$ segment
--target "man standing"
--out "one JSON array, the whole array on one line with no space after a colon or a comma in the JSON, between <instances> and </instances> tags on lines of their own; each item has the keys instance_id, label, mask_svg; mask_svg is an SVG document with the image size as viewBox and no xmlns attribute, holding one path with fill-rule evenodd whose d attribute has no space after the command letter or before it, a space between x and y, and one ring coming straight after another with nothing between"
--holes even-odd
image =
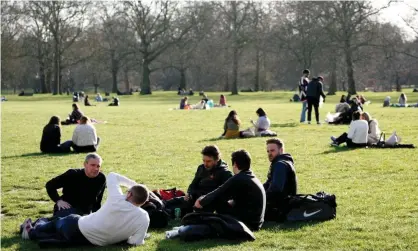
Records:
<instances>
[{"instance_id":1,"label":"man standing","mask_svg":"<svg viewBox=\"0 0 418 251\"><path fill-rule=\"evenodd\" d=\"M267 198L266 215L266 220L274 220L278 221L282 220L286 213L287 209L288 197L297 193L297 180L294 165L294 161L291 155L284 152L284 145L283 141L277 138L273 138L266 141L268 158L271 163L265 184L263 185L265 189Z\"/></svg>"},{"instance_id":2,"label":"man standing","mask_svg":"<svg viewBox=\"0 0 418 251\"><path fill-rule=\"evenodd\" d=\"M90 244L101 246L105 246L125 241L129 244L134 245L142 245L147 232L150 220L147 212L140 207L149 199L149 190L143 185L138 184L131 180L119 174L111 172L107 177L108 199L98 211L88 215L83 216L72 214L63 218L59 217L52 221L45 223L38 224L33 228L30 219L25 220L22 236L23 239L39 240L50 239L52 235L70 245L73 244L77 245ZM126 195L122 193L120 186L124 186L128 188Z\"/></svg>"},{"instance_id":3,"label":"man standing","mask_svg":"<svg viewBox=\"0 0 418 251\"><path fill-rule=\"evenodd\" d=\"M319 77L315 79L315 78L308 84L307 88L307 92L308 112L308 124L312 123L311 122L311 118L312 108L313 106L315 110L315 115L317 123L318 124L320 124L319 119L319 108L320 96L322 96L324 100L323 100L325 103L325 97L326 97L323 90L323 82L322 84L323 78L324 77L320 76Z\"/></svg>"},{"instance_id":4,"label":"man standing","mask_svg":"<svg viewBox=\"0 0 418 251\"><path fill-rule=\"evenodd\" d=\"M215 211L220 214L227 214L244 223L251 230L256 231L260 229L264 221L264 217L266 206L266 194L260 181L250 169L251 165L251 158L249 154L246 150L240 150L232 153L232 159L233 171L235 175L218 188L210 193L198 199L195 203L196 208L210 209L210 211Z\"/></svg>"},{"instance_id":5,"label":"man standing","mask_svg":"<svg viewBox=\"0 0 418 251\"><path fill-rule=\"evenodd\" d=\"M210 145L203 148L201 153L203 157L203 163L198 167L193 180L189 186L187 192L185 196L172 199L166 202L166 208L173 210L176 208L180 208L183 215L193 211L193 206L198 198L211 192L216 189L227 181L231 176L232 178L232 173L228 169L228 165L222 161L221 157L221 153L216 145Z\"/></svg>"},{"instance_id":6,"label":"man standing","mask_svg":"<svg viewBox=\"0 0 418 251\"><path fill-rule=\"evenodd\" d=\"M46 189L49 196L55 203L53 212L54 216L60 217L64 217L71 214L76 214L83 215L95 212L101 207L101 203L106 184L106 177L100 170L102 159L97 153L91 153L86 156L84 163L84 168L80 169L70 169L64 173L52 179L46 183ZM62 188L62 196L59 196L57 189L59 189Z\"/></svg>"},{"instance_id":7,"label":"man standing","mask_svg":"<svg viewBox=\"0 0 418 251\"><path fill-rule=\"evenodd\" d=\"M307 87L309 83L309 79L308 79L310 72L307 68L303 71L303 75L301 78L299 82L299 93L300 99L302 103L302 110L300 120L301 123L305 122L306 113L307 103L307 98L306 94L307 90Z\"/></svg>"}]
</instances>

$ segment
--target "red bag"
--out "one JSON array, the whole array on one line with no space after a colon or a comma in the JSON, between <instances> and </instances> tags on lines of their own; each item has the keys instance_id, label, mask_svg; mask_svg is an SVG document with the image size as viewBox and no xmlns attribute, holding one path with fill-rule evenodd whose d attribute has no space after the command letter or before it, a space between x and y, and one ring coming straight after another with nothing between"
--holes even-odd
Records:
<instances>
[{"instance_id":1,"label":"red bag","mask_svg":"<svg viewBox=\"0 0 418 251\"><path fill-rule=\"evenodd\" d=\"M168 200L178 197L185 196L185 194L183 191L179 190L175 189L177 188L173 188L171 189L157 189L152 191L153 193L157 195L160 199L165 201Z\"/></svg>"}]
</instances>

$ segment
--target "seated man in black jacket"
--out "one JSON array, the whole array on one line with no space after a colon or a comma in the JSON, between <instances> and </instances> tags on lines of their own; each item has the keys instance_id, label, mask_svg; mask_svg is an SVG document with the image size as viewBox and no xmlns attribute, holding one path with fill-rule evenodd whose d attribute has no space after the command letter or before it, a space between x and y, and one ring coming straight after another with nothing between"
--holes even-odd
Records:
<instances>
[{"instance_id":1,"label":"seated man in black jacket","mask_svg":"<svg viewBox=\"0 0 418 251\"><path fill-rule=\"evenodd\" d=\"M267 180L263 186L265 188L267 200L266 215L266 220L271 220L280 221L284 219L286 212L287 214L288 197L297 193L297 180L294 165L294 161L291 155L287 153L284 153L284 145L283 141L277 138L273 138L266 141L268 157L271 163L267 177Z\"/></svg>"},{"instance_id":2,"label":"seated man in black jacket","mask_svg":"<svg viewBox=\"0 0 418 251\"><path fill-rule=\"evenodd\" d=\"M53 216L62 217L72 214L86 215L96 211L101 208L101 203L106 184L106 177L100 170L102 159L98 154L94 153L86 155L83 169L70 169L64 173L52 179L46 183L46 188L49 196L55 203ZM62 188L62 196L59 196L57 189L59 189Z\"/></svg>"},{"instance_id":3,"label":"seated man in black jacket","mask_svg":"<svg viewBox=\"0 0 418 251\"><path fill-rule=\"evenodd\" d=\"M244 150L240 150L232 153L232 159L233 171L235 175L221 186L212 192L198 199L195 204L195 208L209 208L220 214L226 214L231 216L244 223L251 230L256 231L260 229L264 221L264 217L266 205L266 194L260 181L250 169L251 162L251 158L248 152Z\"/></svg>"},{"instance_id":4,"label":"seated man in black jacket","mask_svg":"<svg viewBox=\"0 0 418 251\"><path fill-rule=\"evenodd\" d=\"M193 211L193 206L196 200L201 196L211 192L226 182L233 175L228 169L228 165L222 161L220 151L216 145L210 145L203 148L201 153L203 156L203 163L198 167L193 180L189 186L186 195L182 197L179 197L166 201L166 208L173 211L176 208L180 208L182 216Z\"/></svg>"}]
</instances>

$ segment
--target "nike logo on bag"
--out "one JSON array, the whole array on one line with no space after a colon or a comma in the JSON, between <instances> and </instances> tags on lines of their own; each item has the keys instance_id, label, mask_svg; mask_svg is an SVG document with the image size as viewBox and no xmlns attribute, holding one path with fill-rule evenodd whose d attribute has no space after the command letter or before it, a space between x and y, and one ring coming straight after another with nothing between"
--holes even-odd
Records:
<instances>
[{"instance_id":1,"label":"nike logo on bag","mask_svg":"<svg viewBox=\"0 0 418 251\"><path fill-rule=\"evenodd\" d=\"M308 212L304 211L303 216L306 218L314 215L322 211L322 209L320 209L311 213L306 213Z\"/></svg>"}]
</instances>

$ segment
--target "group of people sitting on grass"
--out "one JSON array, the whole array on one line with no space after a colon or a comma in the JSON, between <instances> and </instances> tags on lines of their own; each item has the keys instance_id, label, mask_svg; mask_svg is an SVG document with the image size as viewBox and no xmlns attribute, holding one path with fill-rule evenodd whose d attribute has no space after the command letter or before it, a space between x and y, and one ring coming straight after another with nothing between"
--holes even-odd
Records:
<instances>
[{"instance_id":1,"label":"group of people sitting on grass","mask_svg":"<svg viewBox=\"0 0 418 251\"><path fill-rule=\"evenodd\" d=\"M353 97L351 99L351 95L347 95L347 97L343 94L340 100L340 103L337 104L335 108L335 113L333 114L328 113L326 117L325 121L330 124L350 124L352 120L352 116L354 112L359 111L363 111L363 105L368 103L368 102L362 95Z\"/></svg>"},{"instance_id":2,"label":"group of people sitting on grass","mask_svg":"<svg viewBox=\"0 0 418 251\"><path fill-rule=\"evenodd\" d=\"M384 107L418 107L418 102L415 104L408 104L407 101L407 97L405 93L401 93L401 94L398 100L398 103L390 103L392 97L388 96L384 99L383 106Z\"/></svg>"},{"instance_id":3,"label":"group of people sitting on grass","mask_svg":"<svg viewBox=\"0 0 418 251\"><path fill-rule=\"evenodd\" d=\"M265 221L283 221L287 212L289 197L297 194L297 181L293 158L290 154L285 153L283 140L273 138L266 141L267 152L270 165L266 181L263 185L251 169L251 156L246 150L239 150L232 153L231 157L232 173L227 163L221 158L221 154L217 146L211 145L204 147L201 153L203 158L203 164L199 165L185 196L174 198L163 202L145 186L117 173L111 172L106 177L101 171L102 159L97 153L91 153L86 156L83 169L71 169L47 182L46 189L49 196L54 203L52 218L41 218L34 221L29 218L24 221L20 229L22 238L37 241L41 244L88 245L105 246L122 242L133 245L143 245L150 223L150 215L141 207L150 200L157 201L166 207L168 212L180 210L182 217L192 212L215 212L219 215L226 215L239 221L251 230L256 231L260 229ZM214 231L208 225L187 225L188 231ZM176 233L171 232L169 239L181 235L185 227L180 225ZM102 205L102 200L106 187L108 191L107 201ZM121 186L128 188L125 194L121 191ZM62 189L62 195L58 195L58 189Z\"/></svg>"},{"instance_id":4,"label":"group of people sitting on grass","mask_svg":"<svg viewBox=\"0 0 418 251\"><path fill-rule=\"evenodd\" d=\"M111 106L119 106L120 102L118 97L112 97L112 102L108 105ZM109 100L106 98L103 99L99 92L98 94L97 92L96 98L95 96L95 101L98 102L104 102ZM92 104L91 104L89 100L89 96L87 94L84 99L84 105L87 106L96 106Z\"/></svg>"},{"instance_id":5,"label":"group of people sitting on grass","mask_svg":"<svg viewBox=\"0 0 418 251\"><path fill-rule=\"evenodd\" d=\"M96 129L89 118L81 113L81 116L78 124L74 130L73 134L72 139L61 143L61 122L59 116L52 116L48 124L44 127L40 144L40 150L44 153L67 153L71 152L71 148L76 152L94 152L98 150L100 139L97 135Z\"/></svg>"},{"instance_id":6,"label":"group of people sitting on grass","mask_svg":"<svg viewBox=\"0 0 418 251\"><path fill-rule=\"evenodd\" d=\"M215 107L227 107L226 98L224 95L220 95L220 97L219 104L214 104L213 100L208 98L206 94L201 95L203 96L201 100L196 104L192 105L188 103L189 99L187 96L183 97L180 101L180 104L179 109L183 110L198 109L209 109Z\"/></svg>"},{"instance_id":7,"label":"group of people sitting on grass","mask_svg":"<svg viewBox=\"0 0 418 251\"><path fill-rule=\"evenodd\" d=\"M387 146L393 146L397 144L401 141L400 137L395 132L386 140L382 142L382 132L379 127L377 119L371 117L371 115L367 112L355 111L352 115L352 120L350 124L348 133L344 133L338 137L331 136L331 146L338 146L346 142L347 147L354 148L358 147L375 146L380 143L383 143Z\"/></svg>"},{"instance_id":8,"label":"group of people sitting on grass","mask_svg":"<svg viewBox=\"0 0 418 251\"><path fill-rule=\"evenodd\" d=\"M240 130L242 124L240 120L236 111L234 110L230 111L224 123L224 131L220 138L232 139L233 138L242 138L258 136L276 136L277 134L270 130L271 123L266 113L262 108L258 108L256 111L258 118L256 122L252 120L250 121L254 127L251 127L245 130Z\"/></svg>"}]
</instances>

